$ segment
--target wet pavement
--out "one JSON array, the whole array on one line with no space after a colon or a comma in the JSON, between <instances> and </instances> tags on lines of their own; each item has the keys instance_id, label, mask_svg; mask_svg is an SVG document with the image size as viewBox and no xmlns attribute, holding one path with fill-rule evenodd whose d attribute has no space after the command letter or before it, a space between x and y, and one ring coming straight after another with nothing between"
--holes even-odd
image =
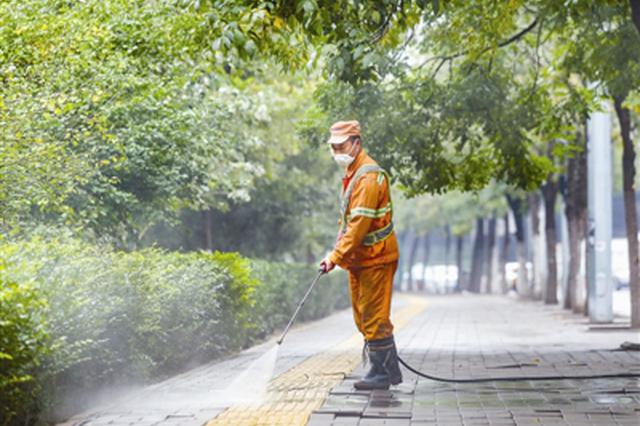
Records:
<instances>
[{"instance_id":1,"label":"wet pavement","mask_svg":"<svg viewBox=\"0 0 640 426\"><path fill-rule=\"evenodd\" d=\"M340 383L348 373L356 367L359 361L362 338L355 330L351 310L345 310L315 322L294 325L279 350L272 381L269 385L267 400L251 404L231 402L228 393L228 386L254 361L272 349L279 334L264 343L231 357L206 364L164 381L148 386L114 392L106 391L91 409L75 415L60 425L65 426L183 425L200 426L208 423L233 425L262 424L304 425L312 411L321 406L332 387ZM424 299L403 295L394 300L394 310L401 326L424 309Z\"/></svg>"},{"instance_id":2,"label":"wet pavement","mask_svg":"<svg viewBox=\"0 0 640 426\"><path fill-rule=\"evenodd\" d=\"M481 378L527 376L577 376L599 374L640 373L640 352L618 350L623 341L640 341L639 333L620 327L591 327L583 316L567 313L559 308L494 296L460 296L429 297L429 308L396 335L401 357L414 368L432 375L451 378ZM467 383L445 383L418 377L404 369L405 382L387 391L360 392L353 389L353 380L367 371L361 367L339 385L333 388L323 406L312 414L308 423L313 426L326 425L640 425L640 380L624 378L606 379Z\"/></svg>"},{"instance_id":3,"label":"wet pavement","mask_svg":"<svg viewBox=\"0 0 640 426\"><path fill-rule=\"evenodd\" d=\"M91 408L61 424L65 426L140 425L178 425L201 426L229 408L224 391L251 363L274 346L277 335L268 341L226 359L211 362L164 381L152 385L130 390L126 392L105 393ZM279 376L291 370L305 360L349 339L354 333L354 329L345 325L352 321L351 312L341 311L329 317L312 323L296 324L289 333L284 344L280 348L273 376Z\"/></svg>"},{"instance_id":4,"label":"wet pavement","mask_svg":"<svg viewBox=\"0 0 640 426\"><path fill-rule=\"evenodd\" d=\"M324 350L310 357L271 381L264 399L255 404L241 403L234 404L209 422L207 426L229 425L240 426L269 425L305 425L311 413L320 408L329 395L330 390L339 385L362 360L361 351L363 341L361 335L354 333L352 337L335 346L326 346ZM419 313L423 312L426 306L423 298L403 295L399 303L395 303L394 316L396 329L400 330L412 321ZM308 338L313 339L318 337L308 334Z\"/></svg>"},{"instance_id":5,"label":"wet pavement","mask_svg":"<svg viewBox=\"0 0 640 426\"><path fill-rule=\"evenodd\" d=\"M107 398L106 402L68 421L66 425L234 425L506 425L640 425L640 381L636 379L613 379L467 383L451 384L420 378L403 368L404 382L388 391L358 392L353 389L353 382L367 370L361 364L362 338L357 334L349 311L343 311L319 321L295 326L281 347L266 399L257 404L231 403L224 396L225 387L254 360L273 347L276 336L270 341L230 358L199 367L166 381L131 392L124 396ZM640 352L617 350L624 341L640 341L640 333L624 328L624 319L617 319L615 325L590 326L586 318L539 302L517 300L501 296L454 295L430 296L401 294L395 297L392 318L396 326L395 334L401 357L416 369L441 377L470 378L559 375L564 376L634 372L640 373Z\"/></svg>"}]
</instances>

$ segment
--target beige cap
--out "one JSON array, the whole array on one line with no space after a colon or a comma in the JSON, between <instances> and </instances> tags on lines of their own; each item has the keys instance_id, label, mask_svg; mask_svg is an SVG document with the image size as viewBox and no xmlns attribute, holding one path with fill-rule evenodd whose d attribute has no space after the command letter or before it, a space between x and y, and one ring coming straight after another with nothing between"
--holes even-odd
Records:
<instances>
[{"instance_id":1,"label":"beige cap","mask_svg":"<svg viewBox=\"0 0 640 426\"><path fill-rule=\"evenodd\" d=\"M355 120L350 121L339 121L333 124L330 129L330 133L331 135L327 142L329 144L339 144L343 143L347 141L349 137L354 136L360 136L360 123Z\"/></svg>"}]
</instances>

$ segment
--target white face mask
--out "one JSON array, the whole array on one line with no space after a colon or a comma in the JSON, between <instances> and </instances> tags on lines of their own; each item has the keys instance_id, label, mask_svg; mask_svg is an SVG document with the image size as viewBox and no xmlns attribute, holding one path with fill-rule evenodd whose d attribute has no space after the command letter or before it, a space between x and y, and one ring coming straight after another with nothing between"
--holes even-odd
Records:
<instances>
[{"instance_id":1,"label":"white face mask","mask_svg":"<svg viewBox=\"0 0 640 426\"><path fill-rule=\"evenodd\" d=\"M332 155L337 164L342 167L346 169L355 159L355 156L352 156L348 154L338 154L332 153ZM354 144L354 145L351 150L351 151L358 146Z\"/></svg>"},{"instance_id":2,"label":"white face mask","mask_svg":"<svg viewBox=\"0 0 640 426\"><path fill-rule=\"evenodd\" d=\"M333 154L333 157L337 164L344 168L346 168L353 162L355 158L347 154Z\"/></svg>"}]
</instances>

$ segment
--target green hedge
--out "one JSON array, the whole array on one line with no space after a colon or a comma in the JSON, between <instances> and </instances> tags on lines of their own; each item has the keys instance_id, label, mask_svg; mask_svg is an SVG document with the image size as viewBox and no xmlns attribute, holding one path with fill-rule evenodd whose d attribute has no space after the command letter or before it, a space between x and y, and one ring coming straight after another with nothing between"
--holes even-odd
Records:
<instances>
[{"instance_id":1,"label":"green hedge","mask_svg":"<svg viewBox=\"0 0 640 426\"><path fill-rule=\"evenodd\" d=\"M133 380L141 382L162 378L191 366L243 348L279 329L286 323L315 273L314 267L253 261L234 253L176 253L153 248L129 253L119 252L66 238L59 240L34 238L26 241L0 242L0 424L27 424L38 418L53 418L52 406L60 416L83 408L83 396L92 390ZM344 274L331 274L322 280L301 312L299 320L319 318L338 308L346 307L348 300ZM70 399L78 402L62 414L59 409Z\"/></svg>"}]
</instances>

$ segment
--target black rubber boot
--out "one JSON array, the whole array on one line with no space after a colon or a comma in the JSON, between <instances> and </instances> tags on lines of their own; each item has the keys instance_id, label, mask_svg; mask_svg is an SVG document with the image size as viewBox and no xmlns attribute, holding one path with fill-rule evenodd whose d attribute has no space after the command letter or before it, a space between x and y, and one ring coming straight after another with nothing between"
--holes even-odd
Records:
<instances>
[{"instance_id":1,"label":"black rubber boot","mask_svg":"<svg viewBox=\"0 0 640 426\"><path fill-rule=\"evenodd\" d=\"M392 335L391 340L392 345L391 354L386 364L386 367L389 373L390 378L390 382L392 385L396 385L402 382L402 375L399 364L397 349Z\"/></svg>"},{"instance_id":2,"label":"black rubber boot","mask_svg":"<svg viewBox=\"0 0 640 426\"><path fill-rule=\"evenodd\" d=\"M358 390L388 389L390 385L395 385L402 382L402 377L398 362L397 353L393 336L388 338L377 340L368 341L369 358L371 365L370 370L364 378L353 385Z\"/></svg>"}]
</instances>

